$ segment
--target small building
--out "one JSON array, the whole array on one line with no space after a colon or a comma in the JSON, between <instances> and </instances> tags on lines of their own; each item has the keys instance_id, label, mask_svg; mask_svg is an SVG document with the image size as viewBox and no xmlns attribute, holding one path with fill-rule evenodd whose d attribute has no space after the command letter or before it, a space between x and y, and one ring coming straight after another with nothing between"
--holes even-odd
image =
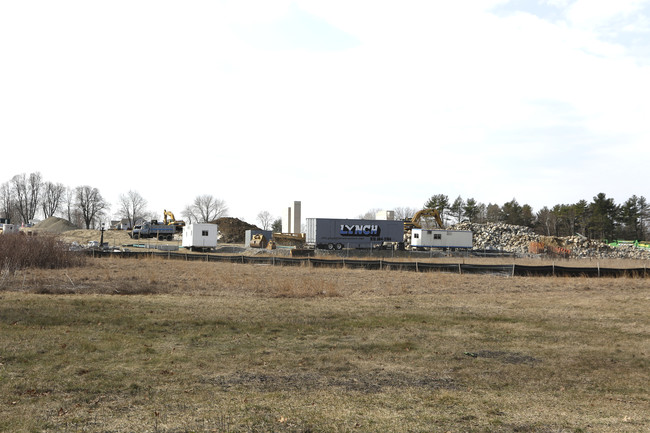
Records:
<instances>
[{"instance_id":1,"label":"small building","mask_svg":"<svg viewBox=\"0 0 650 433\"><path fill-rule=\"evenodd\" d=\"M182 238L182 247L190 249L193 251L197 250L202 251L213 250L217 245L217 241L218 231L217 224L203 223L195 223L183 227Z\"/></svg>"},{"instance_id":2,"label":"small building","mask_svg":"<svg viewBox=\"0 0 650 433\"><path fill-rule=\"evenodd\" d=\"M375 218L378 220L395 220L395 211L391 210L381 210L376 212L376 214Z\"/></svg>"},{"instance_id":3,"label":"small building","mask_svg":"<svg viewBox=\"0 0 650 433\"><path fill-rule=\"evenodd\" d=\"M120 220L111 220L110 225L111 229L118 230L130 230L133 228L128 218L124 218Z\"/></svg>"},{"instance_id":4,"label":"small building","mask_svg":"<svg viewBox=\"0 0 650 433\"><path fill-rule=\"evenodd\" d=\"M0 224L0 233L5 234L15 233L19 233L19 226L12 224L4 223L6 224Z\"/></svg>"},{"instance_id":5,"label":"small building","mask_svg":"<svg viewBox=\"0 0 650 433\"><path fill-rule=\"evenodd\" d=\"M411 248L440 248L449 249L464 248L471 249L473 246L473 235L471 230L455 230L431 229L413 228L411 235Z\"/></svg>"}]
</instances>

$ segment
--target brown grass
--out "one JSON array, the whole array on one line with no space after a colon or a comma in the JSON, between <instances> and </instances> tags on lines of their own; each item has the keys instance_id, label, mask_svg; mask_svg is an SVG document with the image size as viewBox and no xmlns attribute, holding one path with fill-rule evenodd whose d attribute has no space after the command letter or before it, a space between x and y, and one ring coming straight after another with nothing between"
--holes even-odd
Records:
<instances>
[{"instance_id":1,"label":"brown grass","mask_svg":"<svg viewBox=\"0 0 650 433\"><path fill-rule=\"evenodd\" d=\"M650 380L650 281L642 279L532 278L262 266L150 259L144 260L93 259L87 269L22 270L11 277L0 294L0 431L149 432L359 431L544 432L646 432L650 423L650 397L646 385Z\"/></svg>"}]
</instances>

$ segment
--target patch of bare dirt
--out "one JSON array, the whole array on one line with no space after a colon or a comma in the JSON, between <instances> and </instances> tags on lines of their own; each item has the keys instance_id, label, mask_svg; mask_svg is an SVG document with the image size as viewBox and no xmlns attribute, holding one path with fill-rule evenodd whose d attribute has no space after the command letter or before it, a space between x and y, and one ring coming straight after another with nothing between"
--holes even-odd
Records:
<instances>
[{"instance_id":1,"label":"patch of bare dirt","mask_svg":"<svg viewBox=\"0 0 650 433\"><path fill-rule=\"evenodd\" d=\"M433 390L440 389L458 389L458 384L451 379L432 376L422 376L400 372L391 372L379 371L365 372L356 371L351 375L345 374L340 376L334 375L329 372L309 372L286 374L267 374L243 372L227 376L219 376L203 380L220 387L224 390L240 387L246 387L266 392L272 392L294 390L308 390L330 388L335 387L344 389L348 391L357 391L367 393L378 393L383 391L387 388L403 388L412 387L425 388Z\"/></svg>"},{"instance_id":2,"label":"patch of bare dirt","mask_svg":"<svg viewBox=\"0 0 650 433\"><path fill-rule=\"evenodd\" d=\"M85 229L74 229L59 234L59 238L64 242L71 243L75 242L81 245L85 245L90 241L95 241L99 242L101 238L101 230ZM128 232L124 230L106 230L104 233L104 242L108 242L110 246L116 246L118 247L126 244L130 244L134 242L128 235Z\"/></svg>"}]
</instances>

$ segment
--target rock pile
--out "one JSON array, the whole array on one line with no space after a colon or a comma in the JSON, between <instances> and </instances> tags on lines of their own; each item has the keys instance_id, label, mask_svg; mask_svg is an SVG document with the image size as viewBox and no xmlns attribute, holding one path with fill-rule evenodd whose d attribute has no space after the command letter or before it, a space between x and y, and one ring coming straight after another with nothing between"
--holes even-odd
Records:
<instances>
[{"instance_id":1,"label":"rock pile","mask_svg":"<svg viewBox=\"0 0 650 433\"><path fill-rule=\"evenodd\" d=\"M540 242L540 236L536 234L530 229L526 227L502 223L494 223L480 224L464 222L451 227L454 230L471 230L473 233L473 241L474 249L487 250L497 250L521 254L528 253L530 242Z\"/></svg>"},{"instance_id":2,"label":"rock pile","mask_svg":"<svg viewBox=\"0 0 650 433\"><path fill-rule=\"evenodd\" d=\"M557 237L541 236L533 232L531 228L503 223L492 223L482 224L463 222L452 227L453 230L472 230L474 250L492 250L520 254L528 254L532 243L542 244L548 247L566 250L570 258L614 258L637 259L650 259L650 250L629 245L623 245L616 247L612 247L601 241L591 240L581 236Z\"/></svg>"}]
</instances>

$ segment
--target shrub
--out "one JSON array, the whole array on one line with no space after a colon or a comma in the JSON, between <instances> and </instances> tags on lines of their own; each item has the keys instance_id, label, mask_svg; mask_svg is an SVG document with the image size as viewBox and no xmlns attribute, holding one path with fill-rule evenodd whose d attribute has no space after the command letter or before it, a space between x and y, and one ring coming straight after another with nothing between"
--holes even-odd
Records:
<instances>
[{"instance_id":1,"label":"shrub","mask_svg":"<svg viewBox=\"0 0 650 433\"><path fill-rule=\"evenodd\" d=\"M15 272L21 269L28 268L44 268L48 269L63 268L74 266L82 266L85 262L85 257L81 254L71 251L65 243L53 236L48 235L40 236L29 236L10 234L5 235L0 235L0 268L4 272Z\"/></svg>"}]
</instances>

